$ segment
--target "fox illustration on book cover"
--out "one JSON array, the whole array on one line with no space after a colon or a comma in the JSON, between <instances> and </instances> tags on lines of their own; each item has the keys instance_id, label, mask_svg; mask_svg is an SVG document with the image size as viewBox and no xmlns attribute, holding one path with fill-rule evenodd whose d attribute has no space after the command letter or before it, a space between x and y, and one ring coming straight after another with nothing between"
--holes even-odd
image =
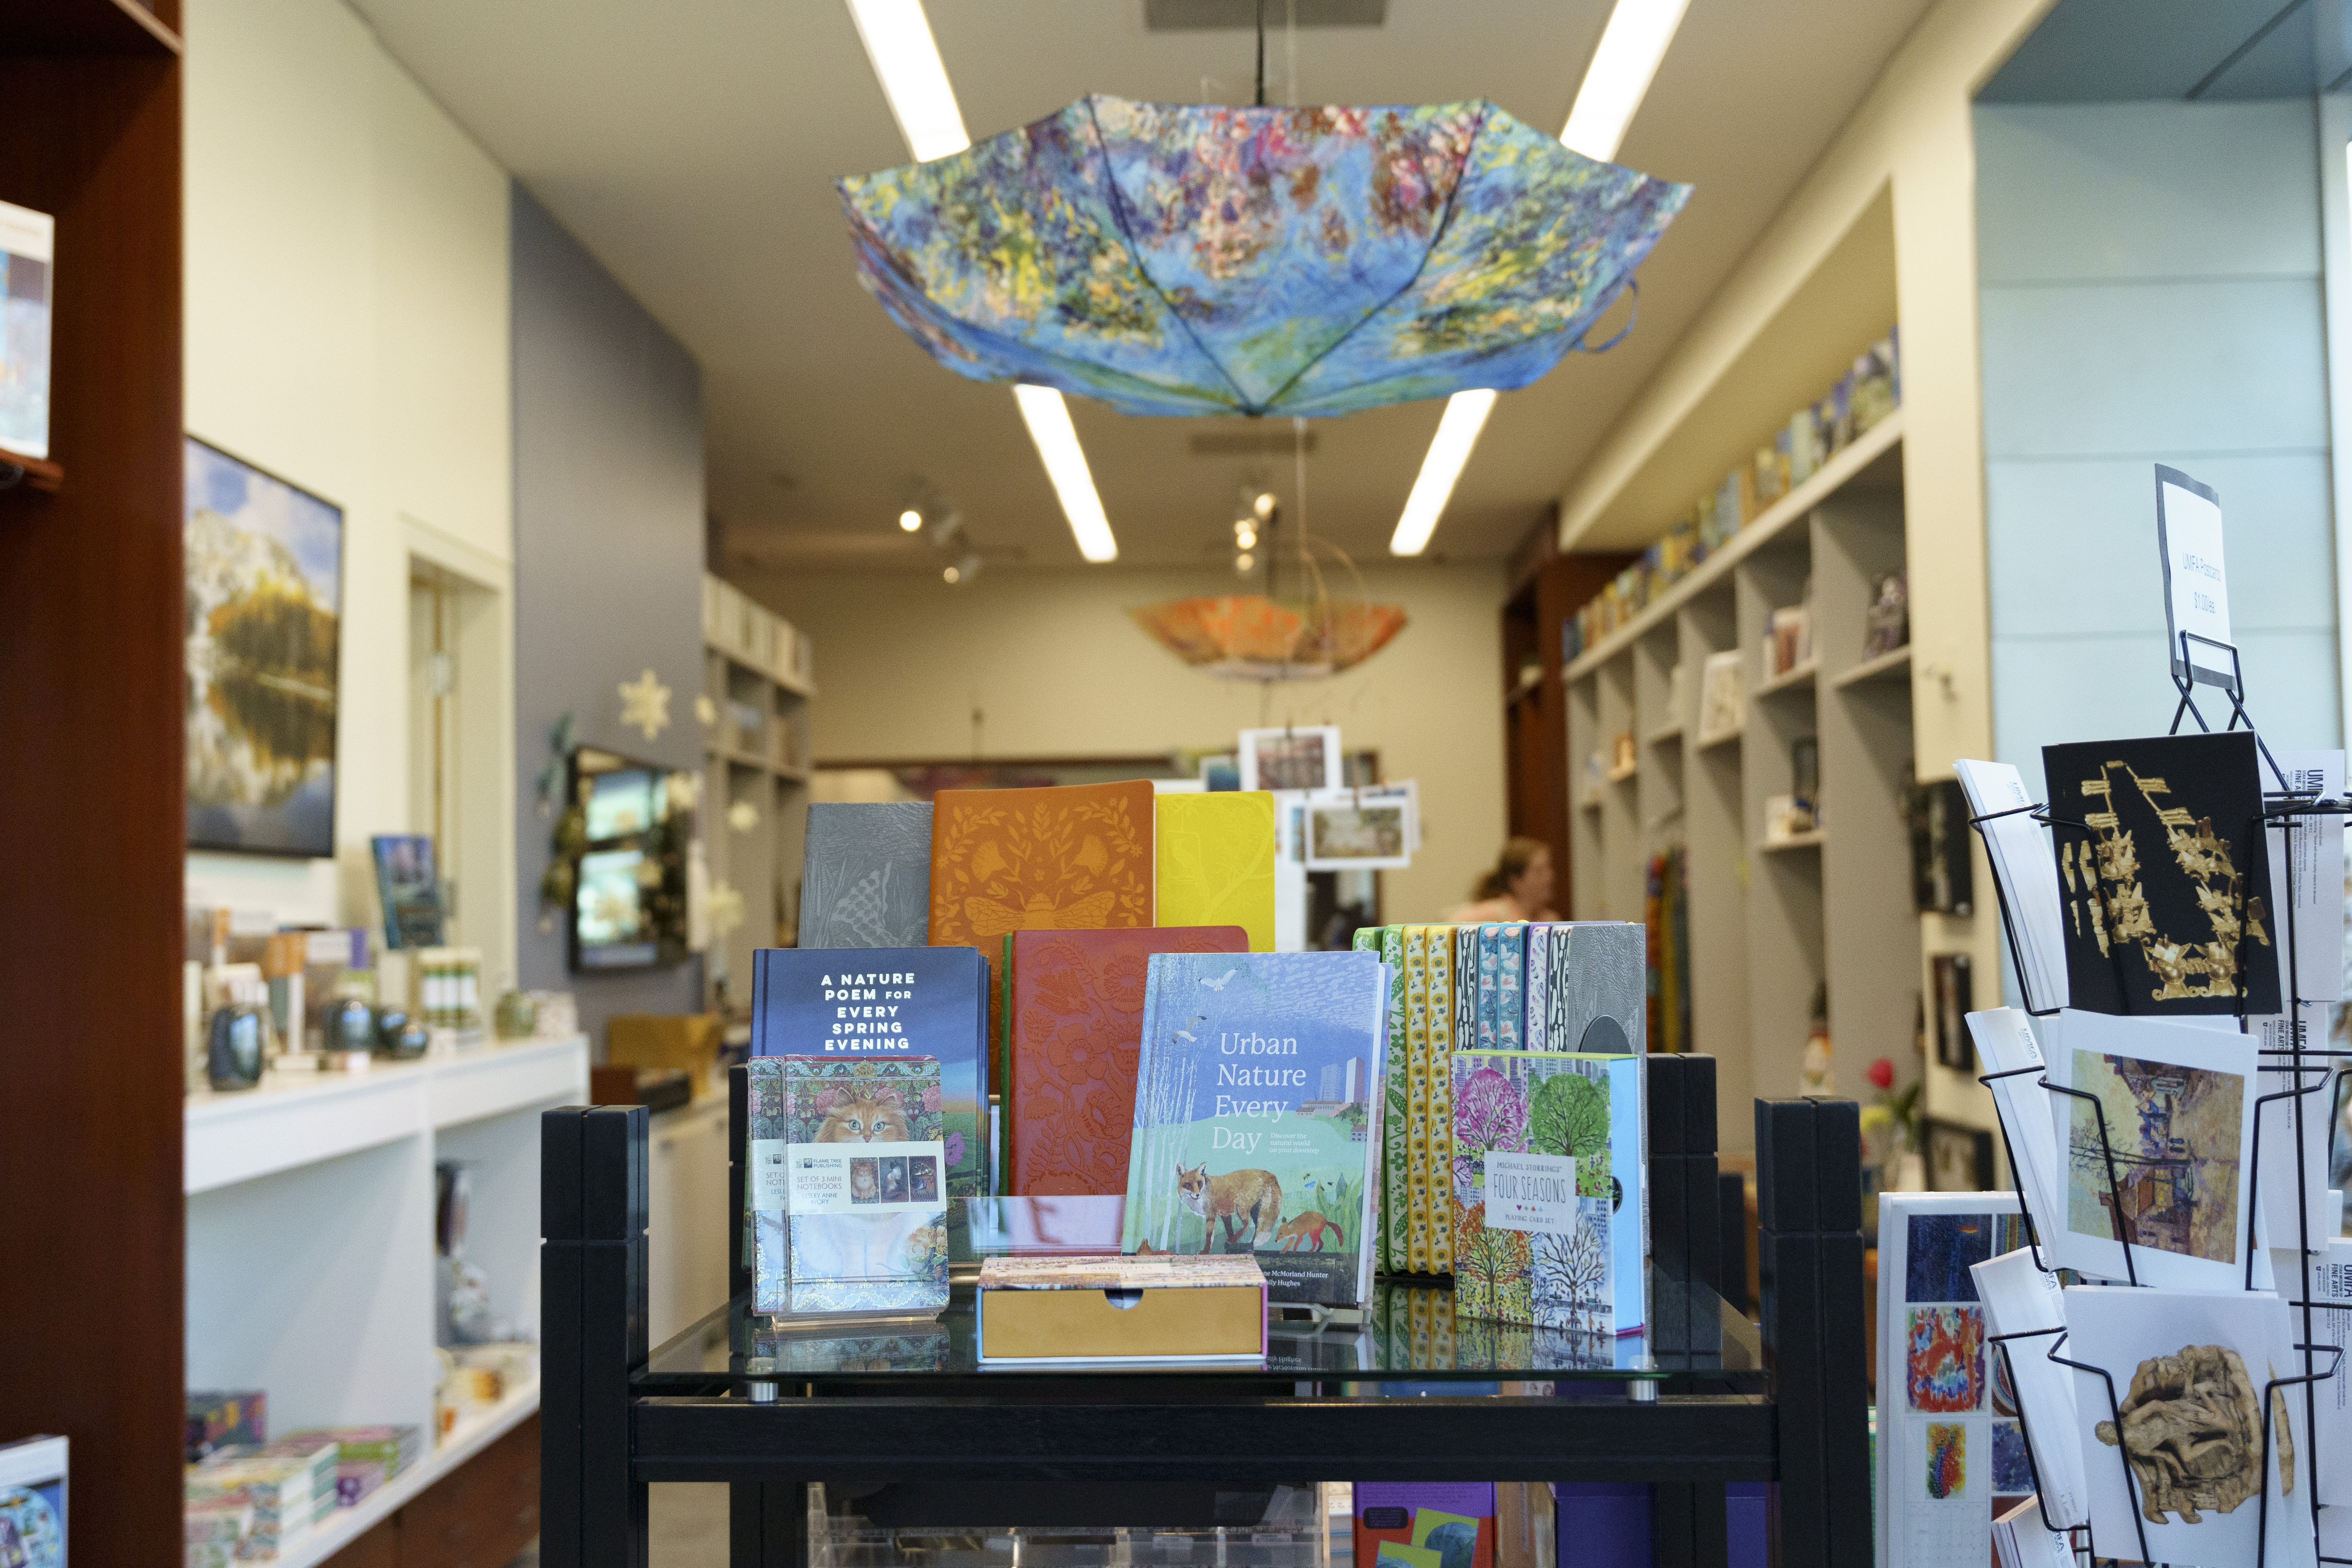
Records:
<instances>
[{"instance_id":1,"label":"fox illustration on book cover","mask_svg":"<svg viewBox=\"0 0 2352 1568\"><path fill-rule=\"evenodd\" d=\"M1176 1171L1178 1194L1184 1209L1205 1221L1208 1233L1202 1249L1205 1253L1213 1246L1219 1221L1223 1221L1226 1250L1232 1250L1241 1234L1251 1234L1251 1249L1266 1245L1273 1239L1281 1215L1282 1194L1279 1181L1268 1171L1255 1169L1240 1170L1211 1177L1205 1162L1189 1169L1179 1164Z\"/></svg>"}]
</instances>

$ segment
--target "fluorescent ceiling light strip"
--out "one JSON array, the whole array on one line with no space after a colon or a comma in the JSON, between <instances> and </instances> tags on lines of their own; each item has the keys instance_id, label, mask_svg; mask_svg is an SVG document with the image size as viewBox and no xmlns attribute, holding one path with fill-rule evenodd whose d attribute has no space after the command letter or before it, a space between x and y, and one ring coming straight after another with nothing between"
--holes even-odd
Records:
<instances>
[{"instance_id":1,"label":"fluorescent ceiling light strip","mask_svg":"<svg viewBox=\"0 0 2352 1568\"><path fill-rule=\"evenodd\" d=\"M1084 558L1091 563L1108 563L1117 557L1118 548L1061 393L1049 388L1020 384L1013 390L1021 412Z\"/></svg>"},{"instance_id":2,"label":"fluorescent ceiling light strip","mask_svg":"<svg viewBox=\"0 0 2352 1568\"><path fill-rule=\"evenodd\" d=\"M1617 0L1578 93L1560 139L1570 149L1599 161L1613 161L1625 133L1650 85L1685 11L1689 0Z\"/></svg>"},{"instance_id":3,"label":"fluorescent ceiling light strip","mask_svg":"<svg viewBox=\"0 0 2352 1568\"><path fill-rule=\"evenodd\" d=\"M1477 389L1454 394L1450 399L1389 546L1392 555L1412 556L1423 552L1498 395L1492 389Z\"/></svg>"},{"instance_id":4,"label":"fluorescent ceiling light strip","mask_svg":"<svg viewBox=\"0 0 2352 1568\"><path fill-rule=\"evenodd\" d=\"M929 161L965 150L971 143L920 0L848 0L849 7L870 61L908 146L918 162Z\"/></svg>"},{"instance_id":5,"label":"fluorescent ceiling light strip","mask_svg":"<svg viewBox=\"0 0 2352 1568\"><path fill-rule=\"evenodd\" d=\"M1688 0L1617 0L1581 84L1559 140L1571 150L1599 161L1612 161L1687 8ZM1483 390L1455 394L1451 399L1391 541L1391 554L1414 556L1424 551L1493 405L1495 392Z\"/></svg>"}]
</instances>

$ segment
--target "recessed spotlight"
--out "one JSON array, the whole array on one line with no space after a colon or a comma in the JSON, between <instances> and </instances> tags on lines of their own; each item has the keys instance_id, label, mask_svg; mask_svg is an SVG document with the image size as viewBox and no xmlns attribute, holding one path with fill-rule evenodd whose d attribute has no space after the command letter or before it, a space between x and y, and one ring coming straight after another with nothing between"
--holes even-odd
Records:
<instances>
[{"instance_id":1,"label":"recessed spotlight","mask_svg":"<svg viewBox=\"0 0 2352 1568\"><path fill-rule=\"evenodd\" d=\"M1245 551L1235 557L1234 565L1237 574L1246 574L1254 569L1255 562L1254 555Z\"/></svg>"},{"instance_id":2,"label":"recessed spotlight","mask_svg":"<svg viewBox=\"0 0 2352 1568\"><path fill-rule=\"evenodd\" d=\"M1254 549L1257 541L1257 535L1255 528L1246 523L1242 523L1235 526L1235 540L1237 548L1244 551Z\"/></svg>"},{"instance_id":3,"label":"recessed spotlight","mask_svg":"<svg viewBox=\"0 0 2352 1568\"><path fill-rule=\"evenodd\" d=\"M951 585L959 584L961 579L961 574L958 566L950 565L942 570L942 578L945 583Z\"/></svg>"},{"instance_id":4,"label":"recessed spotlight","mask_svg":"<svg viewBox=\"0 0 2352 1568\"><path fill-rule=\"evenodd\" d=\"M1253 510L1259 521L1263 521L1271 518L1276 507L1276 498L1270 492L1260 492L1252 502Z\"/></svg>"},{"instance_id":5,"label":"recessed spotlight","mask_svg":"<svg viewBox=\"0 0 2352 1568\"><path fill-rule=\"evenodd\" d=\"M898 525L903 531L915 532L922 527L923 521L922 514L919 510L910 508L903 510L898 517Z\"/></svg>"}]
</instances>

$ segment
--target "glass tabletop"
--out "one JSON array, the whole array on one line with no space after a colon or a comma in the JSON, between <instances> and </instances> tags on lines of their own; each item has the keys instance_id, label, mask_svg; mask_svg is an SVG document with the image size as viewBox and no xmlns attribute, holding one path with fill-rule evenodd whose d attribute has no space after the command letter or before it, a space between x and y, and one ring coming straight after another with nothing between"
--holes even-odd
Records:
<instances>
[{"instance_id":1,"label":"glass tabletop","mask_svg":"<svg viewBox=\"0 0 2352 1568\"><path fill-rule=\"evenodd\" d=\"M719 1394L752 1383L883 1382L893 1395L942 1391L954 1380L1023 1378L1260 1378L1286 1384L1306 1381L1385 1384L1541 1383L1640 1384L1691 1391L1762 1393L1766 1386L1759 1329L1709 1288L1682 1281L1654 1267L1650 1277L1651 1331L1621 1336L1457 1317L1452 1289L1442 1282L1381 1280L1360 1322L1271 1321L1264 1363L1182 1366L1103 1363L1063 1368L981 1366L971 1295L960 1286L949 1309L936 1319L851 1321L771 1317L750 1312L748 1294L737 1298L656 1348L631 1379L638 1395Z\"/></svg>"}]
</instances>

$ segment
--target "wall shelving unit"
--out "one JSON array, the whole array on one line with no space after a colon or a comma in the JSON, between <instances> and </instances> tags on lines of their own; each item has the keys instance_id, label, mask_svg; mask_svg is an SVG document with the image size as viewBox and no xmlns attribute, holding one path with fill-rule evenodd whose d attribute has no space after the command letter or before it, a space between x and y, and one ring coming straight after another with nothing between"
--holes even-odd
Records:
<instances>
[{"instance_id":1,"label":"wall shelving unit","mask_svg":"<svg viewBox=\"0 0 2352 1568\"><path fill-rule=\"evenodd\" d=\"M577 1037L493 1046L457 1056L381 1065L357 1075L270 1075L257 1090L190 1095L184 1107L183 1155L187 1254L185 1352L188 1387L265 1390L273 1434L313 1425L396 1424L433 1430L437 1259L434 1242L436 1160L466 1162L474 1189L467 1256L488 1276L494 1313L531 1341L539 1331L540 1112L588 1099L587 1040ZM462 1421L415 1465L353 1508L339 1510L279 1563L309 1568L358 1540L531 1415L539 1405L534 1377Z\"/></svg>"},{"instance_id":2,"label":"wall shelving unit","mask_svg":"<svg viewBox=\"0 0 2352 1568\"><path fill-rule=\"evenodd\" d=\"M712 889L729 889L741 899L742 920L722 936L715 932L705 973L714 1005L724 983L728 1012L738 1015L749 1005L751 954L758 948L794 944L811 771L809 706L814 695L812 645L806 635L715 576L704 581L704 695L712 716L704 728L706 763L703 808L698 818ZM733 820L738 806L750 807L743 826Z\"/></svg>"},{"instance_id":3,"label":"wall shelving unit","mask_svg":"<svg viewBox=\"0 0 2352 1568\"><path fill-rule=\"evenodd\" d=\"M1906 790L1913 752L1909 647L1864 660L1865 615L1876 576L1904 567L1901 411L1858 438L1617 632L1567 665L1570 765L1584 783L1572 827L1573 908L1578 919L1643 919L1649 860L1675 842L1686 847L1694 1048L1717 1056L1724 1125L1753 1098L1794 1095L1816 989L1827 983L1831 1033L1847 1093L1872 1056L1910 1057L1920 959L1919 921L1910 905ZM1822 828L1769 844L1764 832L1766 800L1791 790L1790 742L1809 735L1819 744ZM1773 610L1801 603L1811 582L1815 659L1774 679L1762 679L1760 645ZM1701 666L1709 654L1740 651L1746 709L1738 730L1701 736ZM1591 779L1582 762L1626 732L1638 738L1634 770ZM1672 700L1675 666L1686 668L1683 711Z\"/></svg>"}]
</instances>

